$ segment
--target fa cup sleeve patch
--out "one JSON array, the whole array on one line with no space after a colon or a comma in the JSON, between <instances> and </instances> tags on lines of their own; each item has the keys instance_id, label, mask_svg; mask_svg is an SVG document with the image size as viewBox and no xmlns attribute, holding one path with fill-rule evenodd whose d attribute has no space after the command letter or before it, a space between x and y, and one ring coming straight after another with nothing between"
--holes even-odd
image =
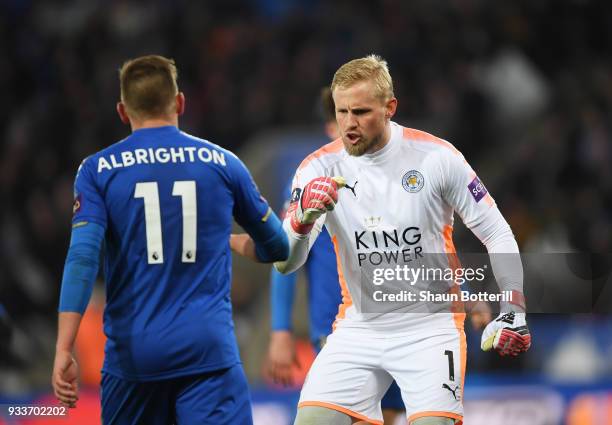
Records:
<instances>
[{"instance_id":1,"label":"fa cup sleeve patch","mask_svg":"<svg viewBox=\"0 0 612 425\"><path fill-rule=\"evenodd\" d=\"M486 187L482 183L476 175L474 178L468 186L468 188L475 201L478 202L488 193Z\"/></svg>"},{"instance_id":2,"label":"fa cup sleeve patch","mask_svg":"<svg viewBox=\"0 0 612 425\"><path fill-rule=\"evenodd\" d=\"M74 199L73 208L73 215L80 211L82 199L81 194L77 194Z\"/></svg>"}]
</instances>

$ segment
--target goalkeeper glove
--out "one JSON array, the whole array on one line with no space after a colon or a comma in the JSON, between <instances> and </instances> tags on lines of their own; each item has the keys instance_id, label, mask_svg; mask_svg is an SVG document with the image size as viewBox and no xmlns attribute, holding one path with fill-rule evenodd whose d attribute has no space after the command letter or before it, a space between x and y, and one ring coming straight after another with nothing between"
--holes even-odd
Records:
<instances>
[{"instance_id":1,"label":"goalkeeper glove","mask_svg":"<svg viewBox=\"0 0 612 425\"><path fill-rule=\"evenodd\" d=\"M318 177L310 181L304 188L299 199L291 206L289 210L291 226L296 233L304 235L311 231L316 220L323 214L334 209L336 203L338 199L337 189L344 187L346 183L343 177Z\"/></svg>"},{"instance_id":2,"label":"goalkeeper glove","mask_svg":"<svg viewBox=\"0 0 612 425\"><path fill-rule=\"evenodd\" d=\"M498 317L487 325L482 334L481 345L482 350L487 351L494 349L502 356L509 355L516 356L520 353L528 350L531 344L531 336L526 323L525 313L512 311L505 313L500 313Z\"/></svg>"}]
</instances>

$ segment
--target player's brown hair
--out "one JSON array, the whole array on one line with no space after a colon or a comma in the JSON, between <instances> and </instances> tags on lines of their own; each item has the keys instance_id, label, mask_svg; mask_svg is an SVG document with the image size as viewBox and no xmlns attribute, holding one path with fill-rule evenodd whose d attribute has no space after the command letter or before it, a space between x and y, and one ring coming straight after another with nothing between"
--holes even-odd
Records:
<instances>
[{"instance_id":1,"label":"player's brown hair","mask_svg":"<svg viewBox=\"0 0 612 425\"><path fill-rule=\"evenodd\" d=\"M119 71L121 98L128 114L138 119L154 118L171 114L175 98L178 92L177 79L177 71L174 60L157 55L148 55L129 60L124 63Z\"/></svg>"},{"instance_id":2,"label":"player's brown hair","mask_svg":"<svg viewBox=\"0 0 612 425\"><path fill-rule=\"evenodd\" d=\"M335 110L335 104L333 98L331 89L328 87L323 87L321 90L320 98L323 116L325 122L336 121Z\"/></svg>"},{"instance_id":3,"label":"player's brown hair","mask_svg":"<svg viewBox=\"0 0 612 425\"><path fill-rule=\"evenodd\" d=\"M337 88L347 88L360 81L373 80L378 95L384 102L394 97L393 82L387 66L387 62L379 56L373 54L362 58L352 60L346 63L339 68L334 75L331 86L332 93Z\"/></svg>"}]
</instances>

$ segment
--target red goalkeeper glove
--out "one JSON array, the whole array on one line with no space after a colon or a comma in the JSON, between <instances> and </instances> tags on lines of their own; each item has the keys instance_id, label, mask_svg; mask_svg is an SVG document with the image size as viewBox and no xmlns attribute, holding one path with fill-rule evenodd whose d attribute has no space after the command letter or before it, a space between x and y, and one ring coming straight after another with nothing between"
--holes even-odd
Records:
<instances>
[{"instance_id":1,"label":"red goalkeeper glove","mask_svg":"<svg viewBox=\"0 0 612 425\"><path fill-rule=\"evenodd\" d=\"M320 216L328 211L333 210L338 200L338 189L344 187L346 183L343 177L318 177L310 181L304 188L298 200L289 207L288 214L290 214L291 226L296 233L305 235L311 231L315 222Z\"/></svg>"},{"instance_id":2,"label":"red goalkeeper glove","mask_svg":"<svg viewBox=\"0 0 612 425\"><path fill-rule=\"evenodd\" d=\"M528 350L531 344L531 336L526 321L525 313L512 311L507 313L502 313L494 320L487 325L483 332L481 343L481 347L484 351L495 350L502 356L509 355L516 356L520 353Z\"/></svg>"}]
</instances>

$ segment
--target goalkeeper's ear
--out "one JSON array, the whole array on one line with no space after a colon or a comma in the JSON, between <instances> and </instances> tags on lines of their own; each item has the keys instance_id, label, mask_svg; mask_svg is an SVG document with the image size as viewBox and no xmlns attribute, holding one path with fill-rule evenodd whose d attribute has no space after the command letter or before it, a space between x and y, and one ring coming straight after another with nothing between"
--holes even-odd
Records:
<instances>
[{"instance_id":1,"label":"goalkeeper's ear","mask_svg":"<svg viewBox=\"0 0 612 425\"><path fill-rule=\"evenodd\" d=\"M395 115L398 101L395 97L393 97L387 101L385 105L385 120L387 121L389 120Z\"/></svg>"}]
</instances>

